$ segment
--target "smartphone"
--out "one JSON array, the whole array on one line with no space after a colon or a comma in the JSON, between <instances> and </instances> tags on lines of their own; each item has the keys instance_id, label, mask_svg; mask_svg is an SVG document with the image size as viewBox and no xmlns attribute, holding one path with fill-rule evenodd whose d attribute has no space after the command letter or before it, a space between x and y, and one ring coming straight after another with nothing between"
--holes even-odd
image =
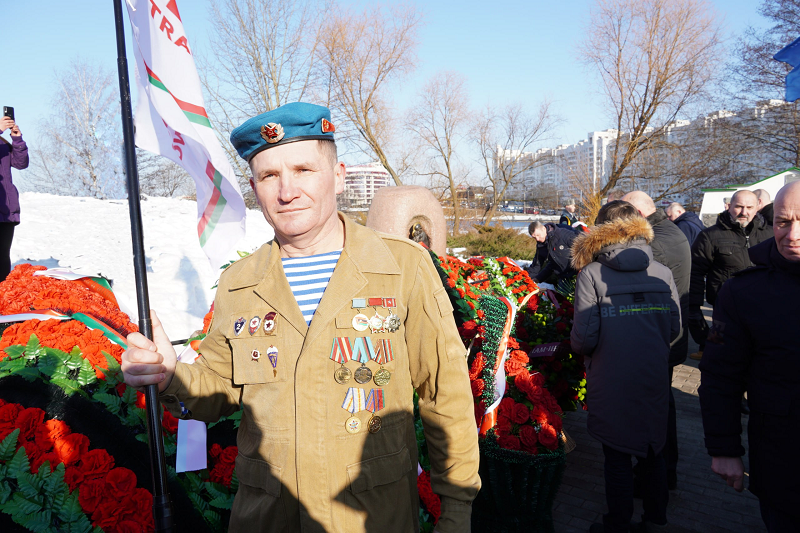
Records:
<instances>
[{"instance_id":1,"label":"smartphone","mask_svg":"<svg viewBox=\"0 0 800 533\"><path fill-rule=\"evenodd\" d=\"M13 107L9 106L4 106L3 109L3 115L12 119L10 120L15 120L14 109Z\"/></svg>"}]
</instances>

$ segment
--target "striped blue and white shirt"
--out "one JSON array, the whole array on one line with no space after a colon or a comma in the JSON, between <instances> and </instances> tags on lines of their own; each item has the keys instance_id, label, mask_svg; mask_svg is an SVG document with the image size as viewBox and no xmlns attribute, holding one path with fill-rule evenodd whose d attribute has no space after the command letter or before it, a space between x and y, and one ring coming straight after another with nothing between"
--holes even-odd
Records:
<instances>
[{"instance_id":1,"label":"striped blue and white shirt","mask_svg":"<svg viewBox=\"0 0 800 533\"><path fill-rule=\"evenodd\" d=\"M282 258L283 268L291 289L305 320L309 326L326 288L341 254L341 250L323 254L294 258Z\"/></svg>"}]
</instances>

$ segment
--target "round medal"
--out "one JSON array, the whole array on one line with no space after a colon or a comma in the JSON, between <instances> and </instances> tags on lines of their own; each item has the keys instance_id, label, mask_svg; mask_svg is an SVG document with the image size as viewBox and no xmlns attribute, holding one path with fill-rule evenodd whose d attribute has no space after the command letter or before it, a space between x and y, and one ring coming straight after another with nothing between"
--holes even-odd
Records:
<instances>
[{"instance_id":1,"label":"round medal","mask_svg":"<svg viewBox=\"0 0 800 533\"><path fill-rule=\"evenodd\" d=\"M373 415L368 422L368 431L373 434L379 432L382 425L382 421L380 417L376 415Z\"/></svg>"},{"instance_id":2,"label":"round medal","mask_svg":"<svg viewBox=\"0 0 800 533\"><path fill-rule=\"evenodd\" d=\"M389 332L394 332L398 330L401 324L398 316L390 312L389 316L385 319L384 324L384 328Z\"/></svg>"},{"instance_id":3,"label":"round medal","mask_svg":"<svg viewBox=\"0 0 800 533\"><path fill-rule=\"evenodd\" d=\"M359 433L361 426L361 421L358 417L352 416L345 421L345 427L348 433L352 434Z\"/></svg>"},{"instance_id":4,"label":"round medal","mask_svg":"<svg viewBox=\"0 0 800 533\"><path fill-rule=\"evenodd\" d=\"M336 370L334 374L334 378L336 382L340 384L344 384L348 383L352 376L352 372L346 367L342 365L338 368Z\"/></svg>"},{"instance_id":5,"label":"round medal","mask_svg":"<svg viewBox=\"0 0 800 533\"><path fill-rule=\"evenodd\" d=\"M366 330L369 326L370 322L367 316L363 314L359 313L353 317L352 321L352 325L355 330L360 332Z\"/></svg>"},{"instance_id":6,"label":"round medal","mask_svg":"<svg viewBox=\"0 0 800 533\"><path fill-rule=\"evenodd\" d=\"M376 310L376 314L373 317L369 319L369 326L373 333L378 333L383 331L384 321L383 317L379 315Z\"/></svg>"},{"instance_id":7,"label":"round medal","mask_svg":"<svg viewBox=\"0 0 800 533\"><path fill-rule=\"evenodd\" d=\"M362 384L368 383L372 378L372 371L366 366L361 366L355 370L354 374L354 378L357 383Z\"/></svg>"},{"instance_id":8,"label":"round medal","mask_svg":"<svg viewBox=\"0 0 800 533\"><path fill-rule=\"evenodd\" d=\"M374 381L377 386L382 387L388 384L390 380L391 376L390 372L384 368L380 368L379 370L375 372L374 377Z\"/></svg>"}]
</instances>

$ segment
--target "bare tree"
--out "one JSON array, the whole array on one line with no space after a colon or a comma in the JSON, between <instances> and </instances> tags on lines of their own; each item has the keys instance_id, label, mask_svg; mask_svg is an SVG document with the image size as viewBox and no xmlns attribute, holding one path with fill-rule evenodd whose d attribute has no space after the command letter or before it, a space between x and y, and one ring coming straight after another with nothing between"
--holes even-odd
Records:
<instances>
[{"instance_id":1,"label":"bare tree","mask_svg":"<svg viewBox=\"0 0 800 533\"><path fill-rule=\"evenodd\" d=\"M196 195L192 177L180 166L163 156L136 148L138 173L141 193L151 196L168 197Z\"/></svg>"},{"instance_id":2,"label":"bare tree","mask_svg":"<svg viewBox=\"0 0 800 533\"><path fill-rule=\"evenodd\" d=\"M419 94L417 103L410 114L416 118L410 125L411 130L422 144L422 150L426 153L425 168L420 174L430 177L435 183L444 185L436 188L445 192L444 197L449 197L452 204L453 220L453 235L459 234L461 207L458 196L459 188L463 186L465 174L459 172L462 168L458 163L456 155L456 145L462 137L469 117L468 100L465 86L466 80L463 75L452 71L444 71L436 74L428 81Z\"/></svg>"},{"instance_id":3,"label":"bare tree","mask_svg":"<svg viewBox=\"0 0 800 533\"><path fill-rule=\"evenodd\" d=\"M739 111L739 119L726 125L745 143L751 147L756 160L763 159L766 153L768 161L782 162L783 166L800 166L800 102L784 102L786 76L792 68L788 64L772 60L773 55L797 38L800 22L800 0L764 0L758 12L773 25L762 31L750 26L737 42L734 51L734 59L728 67L727 86L728 102ZM770 168L766 172L782 170L784 168Z\"/></svg>"},{"instance_id":4,"label":"bare tree","mask_svg":"<svg viewBox=\"0 0 800 533\"><path fill-rule=\"evenodd\" d=\"M704 98L722 52L720 27L707 0L597 0L580 51L583 61L598 72L619 137L611 149L611 167L608 180L595 194L602 196L616 185L639 155L651 148L665 133L667 128L691 105Z\"/></svg>"},{"instance_id":5,"label":"bare tree","mask_svg":"<svg viewBox=\"0 0 800 533\"><path fill-rule=\"evenodd\" d=\"M407 157L401 157L399 163L392 165L387 154L395 129L392 115L393 105L388 99L388 91L392 82L413 70L416 61L417 29L420 23L420 16L412 7L373 7L359 13L344 10L328 14L319 49L319 56L324 64L329 98L334 111L353 128L354 133L348 140L362 146L362 152L375 157L389 172L397 185L402 185L401 175L409 166Z\"/></svg>"},{"instance_id":6,"label":"bare tree","mask_svg":"<svg viewBox=\"0 0 800 533\"><path fill-rule=\"evenodd\" d=\"M90 196L103 199L125 197L125 189L122 158L122 142L119 117L119 97L115 79L109 71L99 65L90 65L76 58L65 71L56 72L54 76L55 89L51 106L52 112L40 125L40 130L44 132L33 146L30 184L34 190L65 195Z\"/></svg>"},{"instance_id":7,"label":"bare tree","mask_svg":"<svg viewBox=\"0 0 800 533\"><path fill-rule=\"evenodd\" d=\"M496 213L497 207L505 198L506 193L510 186L517 183L524 174L543 162L530 151L538 143L546 139L559 120L552 115L549 102L544 102L535 115L528 114L520 104L509 105L499 111L489 106L477 119L473 131L473 137L478 146L484 167L485 180L492 191L491 203L487 207L483 217L483 223L488 224Z\"/></svg>"},{"instance_id":8,"label":"bare tree","mask_svg":"<svg viewBox=\"0 0 800 533\"><path fill-rule=\"evenodd\" d=\"M328 0L223 0L212 5L211 13L213 31L211 39L211 56L201 60L200 76L208 97L208 113L238 177L242 190L248 190L249 168L237 155L227 136L236 127L249 118L293 101L318 99L323 93L321 86L317 50L320 41L323 18L330 12L332 2Z\"/></svg>"}]
</instances>

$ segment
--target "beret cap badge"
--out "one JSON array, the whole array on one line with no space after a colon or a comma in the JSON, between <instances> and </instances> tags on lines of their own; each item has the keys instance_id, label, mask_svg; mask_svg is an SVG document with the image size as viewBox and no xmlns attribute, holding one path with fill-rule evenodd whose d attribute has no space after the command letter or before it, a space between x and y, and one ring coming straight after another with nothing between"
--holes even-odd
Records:
<instances>
[{"instance_id":1,"label":"beret cap badge","mask_svg":"<svg viewBox=\"0 0 800 533\"><path fill-rule=\"evenodd\" d=\"M271 123L273 122L261 126L261 135L264 140L268 143L272 144L276 143L280 141L284 138L284 130L280 123Z\"/></svg>"}]
</instances>

